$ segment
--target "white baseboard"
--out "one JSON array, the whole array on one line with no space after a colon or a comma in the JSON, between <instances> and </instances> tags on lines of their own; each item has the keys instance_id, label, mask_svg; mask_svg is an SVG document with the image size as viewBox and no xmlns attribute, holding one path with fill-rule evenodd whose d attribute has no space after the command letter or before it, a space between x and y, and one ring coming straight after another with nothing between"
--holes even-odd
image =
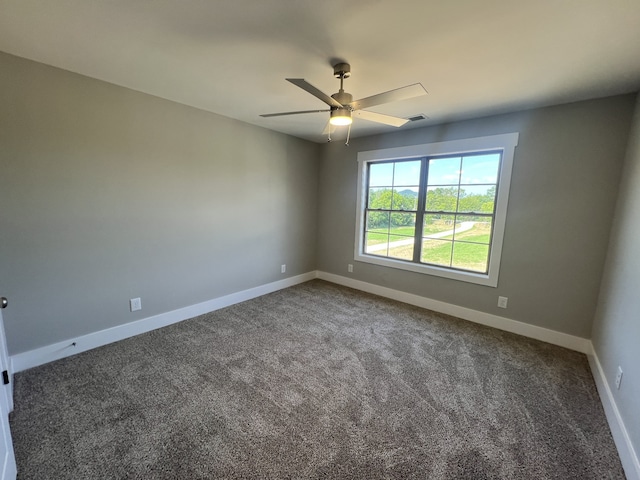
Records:
<instances>
[{"instance_id":1,"label":"white baseboard","mask_svg":"<svg viewBox=\"0 0 640 480\"><path fill-rule=\"evenodd\" d=\"M632 443L623 420L617 407L613 393L610 388L599 360L596 353L592 352L588 357L597 388L606 416L615 443L626 475L628 480L640 480L640 461Z\"/></svg>"},{"instance_id":2,"label":"white baseboard","mask_svg":"<svg viewBox=\"0 0 640 480\"><path fill-rule=\"evenodd\" d=\"M299 275L231 294L193 305L103 330L14 355L10 357L11 372L15 373L111 343L144 333L251 299L308 281L317 277L317 272L314 271Z\"/></svg>"},{"instance_id":3,"label":"white baseboard","mask_svg":"<svg viewBox=\"0 0 640 480\"><path fill-rule=\"evenodd\" d=\"M238 303L317 278L435 311L557 345L587 354L593 353L590 340L498 316L381 286L321 271L313 271L303 274L231 294L197 304L67 340L10 356L11 373L15 373L143 333Z\"/></svg>"},{"instance_id":4,"label":"white baseboard","mask_svg":"<svg viewBox=\"0 0 640 480\"><path fill-rule=\"evenodd\" d=\"M330 273L319 271L318 278L331 282L424 308L495 328L563 347L586 354L592 354L592 348L590 340L499 316L412 294Z\"/></svg>"}]
</instances>

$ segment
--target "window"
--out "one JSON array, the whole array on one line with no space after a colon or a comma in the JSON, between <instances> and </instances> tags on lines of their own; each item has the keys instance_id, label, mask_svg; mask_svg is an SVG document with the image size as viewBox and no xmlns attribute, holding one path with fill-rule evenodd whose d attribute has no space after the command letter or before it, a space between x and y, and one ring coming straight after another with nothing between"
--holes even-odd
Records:
<instances>
[{"instance_id":1,"label":"window","mask_svg":"<svg viewBox=\"0 0 640 480\"><path fill-rule=\"evenodd\" d=\"M359 173L355 260L497 287L501 249L514 149L517 144L518 133L358 153Z\"/></svg>"}]
</instances>

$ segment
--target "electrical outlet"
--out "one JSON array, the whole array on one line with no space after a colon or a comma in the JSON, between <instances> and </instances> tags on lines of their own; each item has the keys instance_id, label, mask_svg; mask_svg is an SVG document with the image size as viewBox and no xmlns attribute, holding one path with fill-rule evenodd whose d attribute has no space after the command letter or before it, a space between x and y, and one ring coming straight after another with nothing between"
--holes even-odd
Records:
<instances>
[{"instance_id":1,"label":"electrical outlet","mask_svg":"<svg viewBox=\"0 0 640 480\"><path fill-rule=\"evenodd\" d=\"M617 373L615 380L615 383L616 389L620 389L623 372L620 366L618 366Z\"/></svg>"},{"instance_id":2,"label":"electrical outlet","mask_svg":"<svg viewBox=\"0 0 640 480\"><path fill-rule=\"evenodd\" d=\"M348 272L351 273L353 272L353 266L352 264L348 264Z\"/></svg>"},{"instance_id":3,"label":"electrical outlet","mask_svg":"<svg viewBox=\"0 0 640 480\"><path fill-rule=\"evenodd\" d=\"M286 271L286 264L282 264L284 265L281 265L281 273L285 273Z\"/></svg>"},{"instance_id":4,"label":"electrical outlet","mask_svg":"<svg viewBox=\"0 0 640 480\"><path fill-rule=\"evenodd\" d=\"M136 298L130 299L130 311L132 312L141 310L142 306L141 305L141 298L137 297L139 298Z\"/></svg>"},{"instance_id":5,"label":"electrical outlet","mask_svg":"<svg viewBox=\"0 0 640 480\"><path fill-rule=\"evenodd\" d=\"M497 305L499 308L503 308L506 309L507 307L508 302L508 298L506 297L499 296Z\"/></svg>"}]
</instances>

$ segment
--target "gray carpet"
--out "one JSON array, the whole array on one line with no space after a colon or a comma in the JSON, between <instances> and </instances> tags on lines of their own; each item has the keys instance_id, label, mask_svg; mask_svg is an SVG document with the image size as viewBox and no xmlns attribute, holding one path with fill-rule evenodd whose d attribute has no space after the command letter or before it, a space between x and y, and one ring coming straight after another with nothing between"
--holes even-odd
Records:
<instances>
[{"instance_id":1,"label":"gray carpet","mask_svg":"<svg viewBox=\"0 0 640 480\"><path fill-rule=\"evenodd\" d=\"M23 372L15 378L15 411L10 418L20 479L75 479L152 478L162 479L241 478L600 479L625 478L585 356L568 350L324 282L312 281L159 330Z\"/></svg>"}]
</instances>

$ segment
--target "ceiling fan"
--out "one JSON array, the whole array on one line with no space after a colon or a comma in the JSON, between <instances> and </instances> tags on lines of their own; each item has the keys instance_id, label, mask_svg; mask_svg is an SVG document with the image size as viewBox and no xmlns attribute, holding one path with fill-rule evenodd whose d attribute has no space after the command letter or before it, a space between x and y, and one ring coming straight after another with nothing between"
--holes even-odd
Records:
<instances>
[{"instance_id":1,"label":"ceiling fan","mask_svg":"<svg viewBox=\"0 0 640 480\"><path fill-rule=\"evenodd\" d=\"M351 77L351 66L347 63L336 63L334 67L334 76L340 79L340 88L338 92L330 96L324 93L303 79L293 78L287 78L286 80L301 88L326 103L331 108L322 110L311 110L264 114L260 117L270 117L323 112L330 112L330 118L324 133L331 133L333 127L351 125L354 116L370 121L398 127L402 126L409 121L408 119L367 111L362 109L374 106L421 96L428 93L421 84L417 83L354 101L352 95L344 91L343 86L344 79Z\"/></svg>"}]
</instances>

